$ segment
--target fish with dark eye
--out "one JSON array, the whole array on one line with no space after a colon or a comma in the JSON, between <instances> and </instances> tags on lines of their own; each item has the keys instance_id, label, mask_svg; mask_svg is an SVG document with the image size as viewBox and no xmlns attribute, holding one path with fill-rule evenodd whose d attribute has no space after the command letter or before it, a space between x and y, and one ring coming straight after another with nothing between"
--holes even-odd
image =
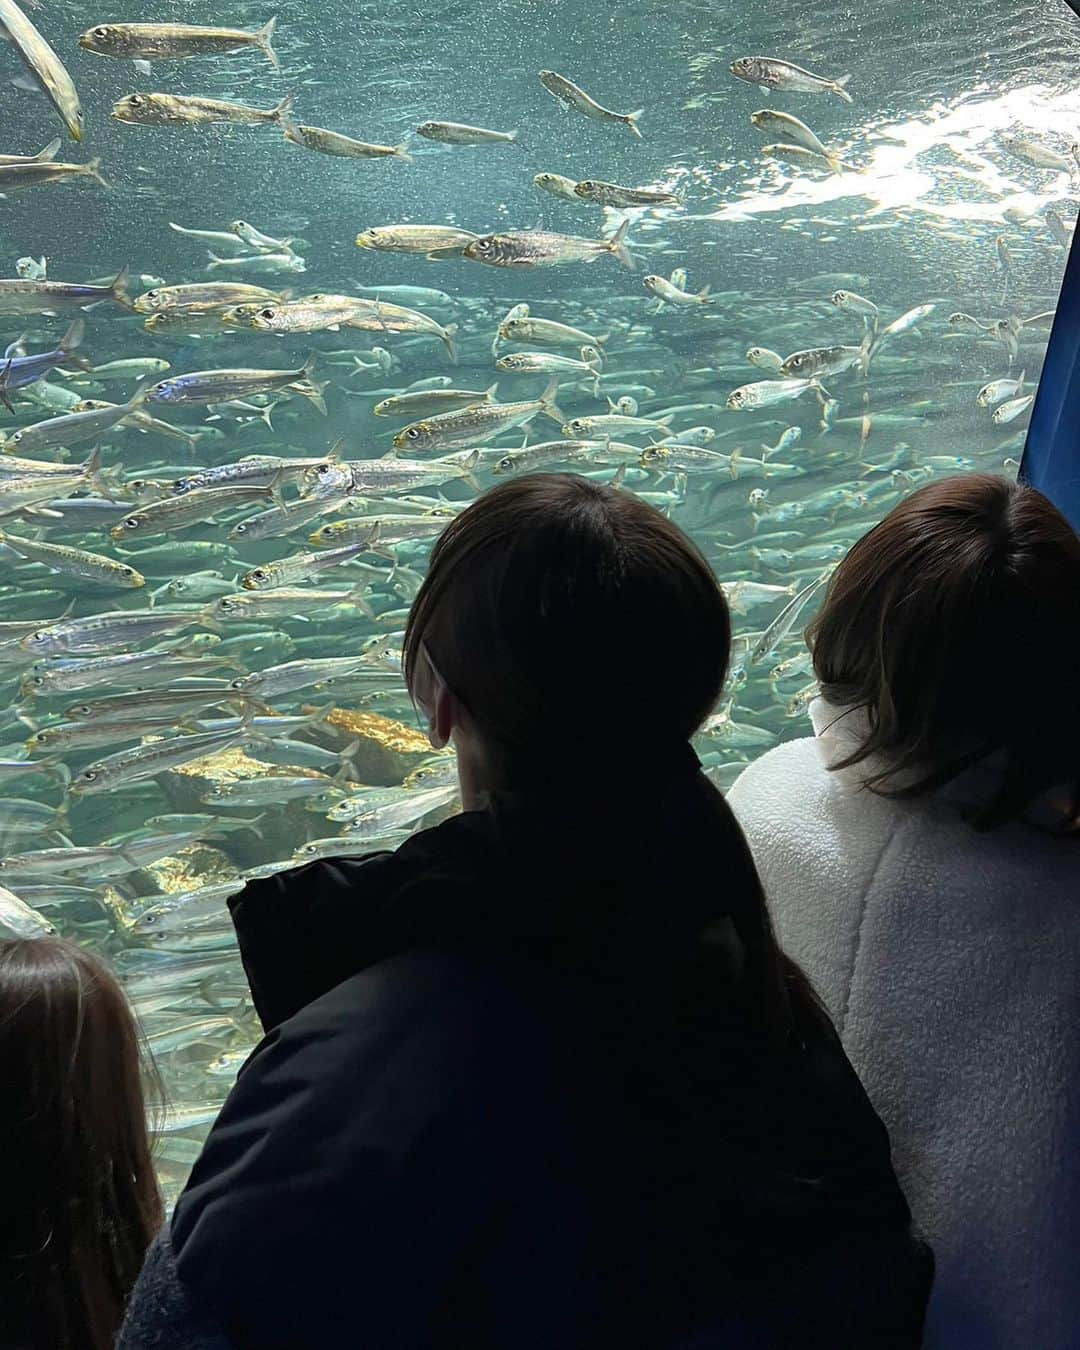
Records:
<instances>
[{"instance_id":1,"label":"fish with dark eye","mask_svg":"<svg viewBox=\"0 0 1080 1350\"><path fill-rule=\"evenodd\" d=\"M730 65L729 70L736 78L769 90L815 94L833 94L849 104L854 101L847 91L846 86L850 77L846 75L837 79L822 77L785 60L758 56L740 57Z\"/></svg>"},{"instance_id":2,"label":"fish with dark eye","mask_svg":"<svg viewBox=\"0 0 1080 1350\"><path fill-rule=\"evenodd\" d=\"M700 293L692 293L673 285L661 275L650 275L643 278L644 287L658 298L657 310L665 303L682 307L708 305L713 303L709 295L710 287L706 286Z\"/></svg>"},{"instance_id":3,"label":"fish with dark eye","mask_svg":"<svg viewBox=\"0 0 1080 1350\"><path fill-rule=\"evenodd\" d=\"M190 306L213 305L224 306L264 302L277 302L281 298L278 292L252 284L228 282L200 282L152 288L136 298L131 305L137 313L154 313L166 310L181 310Z\"/></svg>"},{"instance_id":4,"label":"fish with dark eye","mask_svg":"<svg viewBox=\"0 0 1080 1350\"><path fill-rule=\"evenodd\" d=\"M794 353L783 362L779 372L782 377L809 379L843 373L865 362L867 350L863 347L847 346L838 346L829 348L808 349Z\"/></svg>"},{"instance_id":5,"label":"fish with dark eye","mask_svg":"<svg viewBox=\"0 0 1080 1350\"><path fill-rule=\"evenodd\" d=\"M275 70L281 68L271 42L277 19L272 18L258 30L250 30L172 23L114 23L98 25L84 32L77 41L82 49L102 56L132 60L187 59L193 57L228 53L255 46L264 54Z\"/></svg>"},{"instance_id":6,"label":"fish with dark eye","mask_svg":"<svg viewBox=\"0 0 1080 1350\"><path fill-rule=\"evenodd\" d=\"M458 411L441 414L413 423L399 431L393 439L394 448L421 452L443 451L482 444L501 432L531 422L536 415L542 412L561 426L566 418L554 402L558 387L558 377L554 376L538 399L508 403L483 402Z\"/></svg>"},{"instance_id":7,"label":"fish with dark eye","mask_svg":"<svg viewBox=\"0 0 1080 1350\"><path fill-rule=\"evenodd\" d=\"M770 109L762 109L751 114L751 123L766 135L786 144L799 146L824 159L836 173L841 173L843 167L838 157L824 145L810 127L793 115Z\"/></svg>"},{"instance_id":8,"label":"fish with dark eye","mask_svg":"<svg viewBox=\"0 0 1080 1350\"><path fill-rule=\"evenodd\" d=\"M662 189L625 187L600 180L582 180L574 186L574 194L581 199L603 207L624 208L667 205L680 206L679 200L675 195Z\"/></svg>"},{"instance_id":9,"label":"fish with dark eye","mask_svg":"<svg viewBox=\"0 0 1080 1350\"><path fill-rule=\"evenodd\" d=\"M132 125L151 126L200 125L227 123L243 125L280 124L288 117L294 102L294 95L288 94L273 108L260 109L226 100L155 92L132 94L115 102L111 115L113 119Z\"/></svg>"},{"instance_id":10,"label":"fish with dark eye","mask_svg":"<svg viewBox=\"0 0 1080 1350\"><path fill-rule=\"evenodd\" d=\"M543 172L535 175L533 181L536 187L554 196L565 200L574 201L578 200L576 193L578 184L574 179L552 172Z\"/></svg>"},{"instance_id":11,"label":"fish with dark eye","mask_svg":"<svg viewBox=\"0 0 1080 1350\"><path fill-rule=\"evenodd\" d=\"M169 377L145 391L145 402L172 405L220 403L280 389L297 393L309 400L324 414L326 409L321 387L310 379L314 364L313 356L298 370L225 369L195 372Z\"/></svg>"},{"instance_id":12,"label":"fish with dark eye","mask_svg":"<svg viewBox=\"0 0 1080 1350\"><path fill-rule=\"evenodd\" d=\"M473 261L496 267L549 266L571 263L590 263L605 255L612 255L629 270L635 270L636 265L624 242L630 222L625 219L614 236L607 240L596 240L538 230L514 231L483 236L468 244L461 255Z\"/></svg>"},{"instance_id":13,"label":"fish with dark eye","mask_svg":"<svg viewBox=\"0 0 1080 1350\"><path fill-rule=\"evenodd\" d=\"M356 247L367 249L422 254L436 259L460 256L465 247L479 237L473 232L449 226L415 224L398 224L379 227L370 227L356 236Z\"/></svg>"}]
</instances>

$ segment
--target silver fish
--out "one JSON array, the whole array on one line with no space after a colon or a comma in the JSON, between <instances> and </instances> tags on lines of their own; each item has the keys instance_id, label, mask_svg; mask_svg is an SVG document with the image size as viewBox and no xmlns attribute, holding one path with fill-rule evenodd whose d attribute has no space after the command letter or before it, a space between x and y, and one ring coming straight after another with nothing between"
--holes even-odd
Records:
<instances>
[{"instance_id":1,"label":"silver fish","mask_svg":"<svg viewBox=\"0 0 1080 1350\"><path fill-rule=\"evenodd\" d=\"M643 108L626 114L617 113L599 104L569 79L551 70L541 70L539 74L540 83L549 93L575 111L594 120L624 124L639 139L642 135L637 123L645 110Z\"/></svg>"},{"instance_id":2,"label":"silver fish","mask_svg":"<svg viewBox=\"0 0 1080 1350\"><path fill-rule=\"evenodd\" d=\"M738 58L729 68L731 73L741 80L771 90L819 94L831 93L848 103L854 102L846 87L849 79L846 75L834 80L818 76L792 63L774 58L754 56Z\"/></svg>"},{"instance_id":3,"label":"silver fish","mask_svg":"<svg viewBox=\"0 0 1080 1350\"><path fill-rule=\"evenodd\" d=\"M71 77L62 62L34 25L14 0L0 0L0 25L7 33L13 46L33 79L51 101L74 140L81 141L84 127L84 119L78 95Z\"/></svg>"}]
</instances>

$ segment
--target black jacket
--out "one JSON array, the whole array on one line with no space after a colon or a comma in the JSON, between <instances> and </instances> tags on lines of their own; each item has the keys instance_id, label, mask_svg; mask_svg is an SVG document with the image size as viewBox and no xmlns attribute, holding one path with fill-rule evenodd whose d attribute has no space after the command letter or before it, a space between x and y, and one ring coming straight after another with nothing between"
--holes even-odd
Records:
<instances>
[{"instance_id":1,"label":"black jacket","mask_svg":"<svg viewBox=\"0 0 1080 1350\"><path fill-rule=\"evenodd\" d=\"M928 1252L908 1235L909 1213L891 1169L888 1141L826 1018L809 998L795 997L794 1029L779 1049L760 1033L744 991L750 956L726 894L725 855L701 839L701 821L726 809L700 774L681 771L675 787L609 802L580 791L570 799L505 800L417 835L395 853L317 864L248 885L231 906L257 1008L268 1033L241 1073L175 1211L170 1233L182 1289L240 1350L541 1350L670 1347L710 1326L704 1346L859 1349L917 1347L930 1272Z\"/></svg>"}]
</instances>

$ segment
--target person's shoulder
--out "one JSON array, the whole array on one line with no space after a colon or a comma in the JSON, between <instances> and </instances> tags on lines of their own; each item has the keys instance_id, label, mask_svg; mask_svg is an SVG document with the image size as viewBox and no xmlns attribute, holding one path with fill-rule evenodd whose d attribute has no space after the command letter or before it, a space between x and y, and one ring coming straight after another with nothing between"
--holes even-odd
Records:
<instances>
[{"instance_id":1,"label":"person's shoulder","mask_svg":"<svg viewBox=\"0 0 1080 1350\"><path fill-rule=\"evenodd\" d=\"M577 990L573 982L539 961L498 948L466 943L450 947L417 947L380 961L349 978L299 1012L280 1031L285 1043L300 1046L330 1034L361 1047L374 1036L398 1041L407 1036L428 1036L441 1042L463 1035L480 1044L512 1021L520 1029L526 1024L555 1018Z\"/></svg>"},{"instance_id":2,"label":"person's shoulder","mask_svg":"<svg viewBox=\"0 0 1080 1350\"><path fill-rule=\"evenodd\" d=\"M828 784L828 772L822 762L816 739L811 736L785 742L769 750L744 768L727 793L727 800L738 816L743 809L755 810L773 803L780 804L794 799L802 800L811 784Z\"/></svg>"},{"instance_id":3,"label":"person's shoulder","mask_svg":"<svg viewBox=\"0 0 1080 1350\"><path fill-rule=\"evenodd\" d=\"M492 1064L529 1063L533 1073L574 1040L581 989L571 980L536 960L476 944L447 948L417 948L383 959L337 985L276 1028L261 1044L237 1081L246 1095L283 1082L302 1083L309 1110L335 1112L354 1086L365 1096L379 1079L387 1089L399 1077L402 1091L444 1103L474 1075L486 1080Z\"/></svg>"}]
</instances>

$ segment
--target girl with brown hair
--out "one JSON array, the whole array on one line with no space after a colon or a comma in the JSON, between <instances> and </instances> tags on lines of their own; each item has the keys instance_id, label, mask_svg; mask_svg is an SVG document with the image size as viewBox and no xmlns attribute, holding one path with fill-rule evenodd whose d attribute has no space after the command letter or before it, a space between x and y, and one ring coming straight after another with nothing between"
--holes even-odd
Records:
<instances>
[{"instance_id":1,"label":"girl with brown hair","mask_svg":"<svg viewBox=\"0 0 1080 1350\"><path fill-rule=\"evenodd\" d=\"M914 493L857 543L839 566L807 635L823 696L810 709L816 738L782 744L744 771L728 796L754 849L779 937L814 981L893 1140L898 1172L938 1262L926 1333L927 1349L1075 1346L1080 1325L1080 1285L1075 1278L1080 1236L1080 828L1080 540L1064 517L1037 491L993 475L940 480Z\"/></svg>"},{"instance_id":2,"label":"girl with brown hair","mask_svg":"<svg viewBox=\"0 0 1080 1350\"><path fill-rule=\"evenodd\" d=\"M405 676L435 747L455 745L464 811L389 853L323 862L251 883L230 903L256 1005L268 1034L240 1075L134 1298L122 1346L205 1346L207 1321L240 1350L361 1346L396 1350L669 1348L707 1327L701 1346L903 1350L918 1344L930 1266L890 1167L888 1139L799 971L776 946L748 847L723 800L702 773L688 741L715 705L725 677L731 629L723 594L702 556L674 525L631 495L566 475L522 477L485 495L454 519L436 545L405 632Z\"/></svg>"},{"instance_id":3,"label":"girl with brown hair","mask_svg":"<svg viewBox=\"0 0 1080 1350\"><path fill-rule=\"evenodd\" d=\"M4 1161L3 1203L0 1209L0 1345L5 1350L110 1350L129 1294L163 1214L150 1156L136 1023L119 986L102 962L72 942L43 937L0 941L0 1156Z\"/></svg>"}]
</instances>

